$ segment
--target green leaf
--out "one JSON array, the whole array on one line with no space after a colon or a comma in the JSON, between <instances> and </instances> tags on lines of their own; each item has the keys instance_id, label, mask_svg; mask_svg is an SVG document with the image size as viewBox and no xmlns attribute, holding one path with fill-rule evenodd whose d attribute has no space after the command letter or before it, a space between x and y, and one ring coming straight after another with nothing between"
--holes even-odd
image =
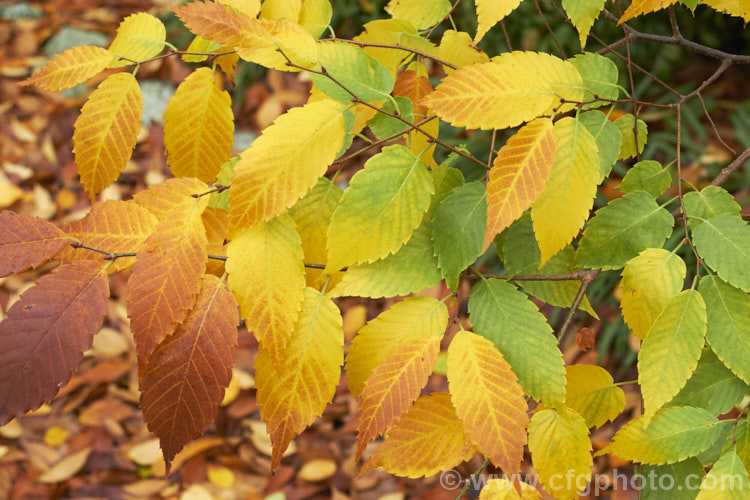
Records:
<instances>
[{"instance_id":1,"label":"green leaf","mask_svg":"<svg viewBox=\"0 0 750 500\"><path fill-rule=\"evenodd\" d=\"M618 159L626 159L636 156L635 139L634 127L635 119L632 114L626 114L615 120L614 123L622 134L622 142ZM638 153L642 152L647 140L647 136L648 130L645 122L639 119L637 128L638 136Z\"/></svg>"},{"instance_id":2,"label":"green leaf","mask_svg":"<svg viewBox=\"0 0 750 500\"><path fill-rule=\"evenodd\" d=\"M582 50L586 44L587 37L595 20L599 15L605 4L605 0L563 0L562 5L567 15L570 19L578 32Z\"/></svg>"},{"instance_id":3,"label":"green leaf","mask_svg":"<svg viewBox=\"0 0 750 500\"><path fill-rule=\"evenodd\" d=\"M511 276L519 274L527 274L536 273L541 261L541 254L533 229L533 223L527 210L519 219L512 223L505 233L502 246L498 249L498 253L502 258L505 268Z\"/></svg>"},{"instance_id":4,"label":"green leaf","mask_svg":"<svg viewBox=\"0 0 750 500\"><path fill-rule=\"evenodd\" d=\"M219 184L223 186L230 186L235 164L239 161L240 157L239 155L232 158L222 165L217 177L216 184ZM208 206L224 210L229 210L229 190L217 193L213 193L210 197Z\"/></svg>"},{"instance_id":5,"label":"green leaf","mask_svg":"<svg viewBox=\"0 0 750 500\"><path fill-rule=\"evenodd\" d=\"M585 88L583 101L585 102L600 98L615 100L619 98L619 88L617 85L619 75L617 67L613 61L606 57L595 53L586 52L582 54L578 54L569 61L578 69L583 81L583 87ZM601 101L584 105L581 109L585 110L611 104L605 101ZM604 4L598 0L600 7Z\"/></svg>"},{"instance_id":6,"label":"green leaf","mask_svg":"<svg viewBox=\"0 0 750 500\"><path fill-rule=\"evenodd\" d=\"M618 189L625 193L630 193L641 190L649 193L652 197L657 198L668 188L672 181L671 176L657 161L648 160L637 163L629 169Z\"/></svg>"},{"instance_id":7,"label":"green leaf","mask_svg":"<svg viewBox=\"0 0 750 500\"><path fill-rule=\"evenodd\" d=\"M693 457L686 460L672 464L655 466L651 465L644 465L642 471L644 477L641 500L694 500L697 495L698 480L704 476L703 464L697 458ZM684 486L691 486L695 489L690 489ZM647 479L653 477L653 480Z\"/></svg>"},{"instance_id":8,"label":"green leaf","mask_svg":"<svg viewBox=\"0 0 750 500\"><path fill-rule=\"evenodd\" d=\"M620 144L622 140L622 134L615 124L609 120L605 114L597 110L585 113L579 116L579 120L595 139L598 147L600 159L600 167L599 165L600 177L599 182L609 175L612 167L617 160L620 149Z\"/></svg>"},{"instance_id":9,"label":"green leaf","mask_svg":"<svg viewBox=\"0 0 750 500\"><path fill-rule=\"evenodd\" d=\"M579 265L592 268L615 269L623 267L626 262L647 248L660 247L671 233L674 221L670 213L658 205L650 195L640 190L610 202L607 206L600 209L590 221L583 234L575 261Z\"/></svg>"},{"instance_id":10,"label":"green leaf","mask_svg":"<svg viewBox=\"0 0 750 500\"><path fill-rule=\"evenodd\" d=\"M722 423L704 409L688 407L669 407L657 412L650 420L644 415L627 423L617 433L610 444L597 452L595 456L611 453L617 456L636 462L657 465L674 463L699 454L708 448L722 435Z\"/></svg>"},{"instance_id":11,"label":"green leaf","mask_svg":"<svg viewBox=\"0 0 750 500\"><path fill-rule=\"evenodd\" d=\"M443 201L435 212L433 223L433 240L435 244L435 254L438 258L441 273L449 288L457 289L459 274L475 261L482 253L483 241L486 230L486 192L484 184L477 181L455 188Z\"/></svg>"},{"instance_id":12,"label":"green leaf","mask_svg":"<svg viewBox=\"0 0 750 500\"><path fill-rule=\"evenodd\" d=\"M462 173L459 169L449 166L457 155L452 154L431 172L435 187L435 191L432 197L429 209L425 217L427 219L432 219L434 213L446 197L457 187L464 185L465 181Z\"/></svg>"},{"instance_id":13,"label":"green leaf","mask_svg":"<svg viewBox=\"0 0 750 500\"><path fill-rule=\"evenodd\" d=\"M717 416L727 412L735 406L740 404L744 396L750 393L750 387L729 370L710 349L704 349L697 368L682 390L669 402L669 406L690 406L703 408Z\"/></svg>"},{"instance_id":14,"label":"green leaf","mask_svg":"<svg viewBox=\"0 0 750 500\"><path fill-rule=\"evenodd\" d=\"M724 189L717 186L708 186L700 191L692 191L684 195L683 199L688 218L688 224L691 230L692 230L704 221L699 219L708 219L723 213L727 213L739 218L741 210L740 205L735 201L733 196Z\"/></svg>"},{"instance_id":15,"label":"green leaf","mask_svg":"<svg viewBox=\"0 0 750 500\"><path fill-rule=\"evenodd\" d=\"M584 364L576 364L566 366L567 383L566 388L566 405L580 413L585 420L588 427L599 427L608 421L612 421L624 410L626 402L624 391L619 387L614 385L613 379L609 372L600 366Z\"/></svg>"},{"instance_id":16,"label":"green leaf","mask_svg":"<svg viewBox=\"0 0 750 500\"><path fill-rule=\"evenodd\" d=\"M705 340L707 318L706 313L706 306L701 294L694 290L686 290L671 298L648 332L638 355L639 382L644 402L645 415L652 415L679 392L696 369Z\"/></svg>"},{"instance_id":17,"label":"green leaf","mask_svg":"<svg viewBox=\"0 0 750 500\"><path fill-rule=\"evenodd\" d=\"M377 139L383 139L405 129L405 133L409 131L407 126L400 120L389 116L383 113L377 112L368 122L369 127ZM394 99L398 108L397 110L393 100L387 100L381 108L384 111L397 114L410 122L412 121L412 111L413 105L411 100L405 97L395 97Z\"/></svg>"},{"instance_id":18,"label":"green leaf","mask_svg":"<svg viewBox=\"0 0 750 500\"><path fill-rule=\"evenodd\" d=\"M376 101L386 99L393 89L395 79L387 69L369 55L361 48L351 43L337 42L318 43L318 58L320 64L330 76L353 93L348 92L325 75L311 73L310 76L315 86L325 94L341 103L350 103L353 95L364 101Z\"/></svg>"},{"instance_id":19,"label":"green leaf","mask_svg":"<svg viewBox=\"0 0 750 500\"><path fill-rule=\"evenodd\" d=\"M535 399L556 407L564 406L565 396L565 370L562 354L557 346L557 341L545 317L539 312L538 308L511 284L503 280L491 279L478 281L472 289L468 304L471 321L475 332L493 342L511 366L525 392Z\"/></svg>"},{"instance_id":20,"label":"green leaf","mask_svg":"<svg viewBox=\"0 0 750 500\"><path fill-rule=\"evenodd\" d=\"M695 500L745 500L750 497L750 479L746 468L739 456L734 450L729 450L721 456L704 478L700 486L700 491Z\"/></svg>"},{"instance_id":21,"label":"green leaf","mask_svg":"<svg viewBox=\"0 0 750 500\"><path fill-rule=\"evenodd\" d=\"M706 302L708 323L706 339L710 346L724 364L746 383L750 384L750 320L750 296L731 286L715 276L707 276L702 278L698 289Z\"/></svg>"},{"instance_id":22,"label":"green leaf","mask_svg":"<svg viewBox=\"0 0 750 500\"><path fill-rule=\"evenodd\" d=\"M728 435L723 447L722 452L723 453L729 450L736 450L736 452L744 463L750 463L750 413L746 417L738 421L736 428Z\"/></svg>"},{"instance_id":23,"label":"green leaf","mask_svg":"<svg viewBox=\"0 0 750 500\"><path fill-rule=\"evenodd\" d=\"M723 213L713 217L698 225L693 231L693 242L701 258L726 282L746 292L750 292L750 227L741 219L728 213Z\"/></svg>"}]
</instances>

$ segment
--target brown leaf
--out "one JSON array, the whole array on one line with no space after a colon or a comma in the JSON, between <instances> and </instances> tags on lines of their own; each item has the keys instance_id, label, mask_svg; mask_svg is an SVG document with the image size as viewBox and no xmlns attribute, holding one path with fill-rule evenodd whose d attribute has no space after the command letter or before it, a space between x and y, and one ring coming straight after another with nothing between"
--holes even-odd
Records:
<instances>
[{"instance_id":1,"label":"brown leaf","mask_svg":"<svg viewBox=\"0 0 750 500\"><path fill-rule=\"evenodd\" d=\"M93 450L92 448L86 448L67 456L60 461L38 478L37 481L41 483L56 483L68 480L83 468L89 456Z\"/></svg>"},{"instance_id":2,"label":"brown leaf","mask_svg":"<svg viewBox=\"0 0 750 500\"><path fill-rule=\"evenodd\" d=\"M575 338L576 343L581 350L585 352L591 350L595 345L595 336L592 330L586 327L582 327L580 331L576 333Z\"/></svg>"},{"instance_id":3,"label":"brown leaf","mask_svg":"<svg viewBox=\"0 0 750 500\"><path fill-rule=\"evenodd\" d=\"M70 243L64 232L46 220L26 214L4 211L0 213L0 278L40 265L54 256Z\"/></svg>"}]
</instances>

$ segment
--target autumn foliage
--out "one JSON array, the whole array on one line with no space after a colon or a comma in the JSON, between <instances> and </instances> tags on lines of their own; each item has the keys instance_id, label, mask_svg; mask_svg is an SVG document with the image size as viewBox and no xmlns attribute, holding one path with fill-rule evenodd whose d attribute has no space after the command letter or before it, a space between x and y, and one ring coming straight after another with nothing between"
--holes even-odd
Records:
<instances>
[{"instance_id":1,"label":"autumn foliage","mask_svg":"<svg viewBox=\"0 0 750 500\"><path fill-rule=\"evenodd\" d=\"M321 415L334 396L343 368L350 393L360 401L356 459L367 457L362 470L378 467L404 477L431 476L480 454L508 475L520 472L526 448L542 483L556 499L577 499L581 487L552 481L568 473L589 478L593 461L591 430L617 418L625 407L625 394L607 370L596 365L566 364L559 346L577 309L596 315L585 294L600 273L614 269L620 276L619 308L627 325L642 343L637 362L644 414L628 422L597 455L610 454L653 467L676 463L715 447L723 451L702 464L744 476L743 499L748 493L747 396L750 390L750 230L731 194L719 186L749 155L744 152L715 185L699 188L683 185L678 138L675 164L639 161L649 131L635 113L612 56L583 50L595 19L612 17L619 24L675 3L634 0L619 20L595 2L561 2L578 33L583 51L570 58L519 49L489 56L474 45L521 2L476 0L476 36L448 29L438 38L430 28L451 16L451 2L390 1L383 18L367 24L353 40L323 38L332 13L328 0L298 2L199 0L173 8L194 39L186 53L171 49L161 20L143 12L124 18L109 48L77 47L64 52L22 83L58 92L116 67L89 96L76 122L72 148L82 184L93 203L85 218L62 226L24 214L0 211L0 277L17 273L55 259L61 263L19 298L0 325L0 425L51 400L76 369L106 315L110 273L127 272L127 312L135 341L144 421L159 439L167 467L181 449L204 432L215 417L231 377L240 320L260 343L255 368L258 405L273 442L272 466L277 468L290 442ZM127 201L97 201L97 196L123 173L137 139L144 104L135 69L146 60L179 54L201 64L180 85L166 107L163 146L174 178L149 188ZM225 84L239 62L310 75L309 101L282 114L244 151L232 158L234 117ZM363 326L350 344L345 343L338 297L405 297ZM487 160L444 141L438 122L507 139ZM618 159L633 162L619 187L619 196L592 214L597 193ZM343 190L329 170L368 152L369 157ZM571 309L567 320L556 333L537 305L542 302ZM449 391L423 395L427 380L442 361ZM488 172L479 180L469 180L451 163L458 157ZM502 262L506 274L489 274L476 262L488 250ZM503 498L541 498L534 488L516 481ZM724 1L719 9L750 20L746 5ZM677 249L687 244L698 263L690 275ZM447 288L441 300L418 293L443 281ZM666 109L677 110L696 93L680 96ZM368 133L372 144L352 147L354 139ZM387 436L374 453L365 452L372 441ZM593 346L591 330L587 330L579 345ZM468 308L468 322L457 318L462 305ZM662 196L676 178L676 195ZM737 406L736 418L718 418ZM438 147L451 154L438 163Z\"/></svg>"}]
</instances>

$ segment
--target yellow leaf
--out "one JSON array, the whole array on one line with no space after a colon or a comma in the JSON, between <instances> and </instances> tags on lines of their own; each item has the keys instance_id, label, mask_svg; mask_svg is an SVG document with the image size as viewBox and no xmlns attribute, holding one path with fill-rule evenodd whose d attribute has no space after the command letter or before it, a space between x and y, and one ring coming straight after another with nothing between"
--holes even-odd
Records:
<instances>
[{"instance_id":1,"label":"yellow leaf","mask_svg":"<svg viewBox=\"0 0 750 500\"><path fill-rule=\"evenodd\" d=\"M499 151L490 171L487 187L487 230L484 243L484 250L492 243L494 237L522 215L538 198L543 191L556 157L557 149L557 138L552 121L546 118L539 118L523 126Z\"/></svg>"},{"instance_id":2,"label":"yellow leaf","mask_svg":"<svg viewBox=\"0 0 750 500\"><path fill-rule=\"evenodd\" d=\"M370 374L396 347L399 343L415 339L432 337L438 335L446 329L449 314L445 304L429 297L409 297L397 303L366 324L355 337L346 357L346 375L350 391L355 398L359 397Z\"/></svg>"},{"instance_id":3,"label":"yellow leaf","mask_svg":"<svg viewBox=\"0 0 750 500\"><path fill-rule=\"evenodd\" d=\"M507 479L495 478L489 480L480 491L479 500L541 500L541 494L532 486L524 482L520 482L522 494L520 498L513 483Z\"/></svg>"},{"instance_id":4,"label":"yellow leaf","mask_svg":"<svg viewBox=\"0 0 750 500\"><path fill-rule=\"evenodd\" d=\"M390 428L406 413L417 398L433 370L440 348L441 334L430 337L423 337L401 342L376 366L366 381L362 392L361 415L358 428L357 460L358 460L368 443Z\"/></svg>"},{"instance_id":5,"label":"yellow leaf","mask_svg":"<svg viewBox=\"0 0 750 500\"><path fill-rule=\"evenodd\" d=\"M633 1L623 14L617 24L621 24L633 18L642 14L653 12L666 8L676 3L678 0L633 0Z\"/></svg>"},{"instance_id":6,"label":"yellow leaf","mask_svg":"<svg viewBox=\"0 0 750 500\"><path fill-rule=\"evenodd\" d=\"M29 78L19 83L19 85L36 85L46 90L53 91L60 91L74 86L96 75L105 69L113 58L113 54L109 51L100 47L92 46L77 46L69 49L58 55Z\"/></svg>"},{"instance_id":7,"label":"yellow leaf","mask_svg":"<svg viewBox=\"0 0 750 500\"><path fill-rule=\"evenodd\" d=\"M585 419L587 427L598 427L609 421L613 421L624 409L626 402L624 393L620 387L614 386L612 377L604 368L593 365L578 364L566 366L566 405L580 414Z\"/></svg>"},{"instance_id":8,"label":"yellow leaf","mask_svg":"<svg viewBox=\"0 0 750 500\"><path fill-rule=\"evenodd\" d=\"M590 478L593 461L591 453L592 447L588 435L588 428L582 417L571 408L563 407L559 409L544 409L536 412L532 418L529 428L529 447L534 465L545 488L559 500L578 500L580 492L585 489Z\"/></svg>"},{"instance_id":9,"label":"yellow leaf","mask_svg":"<svg viewBox=\"0 0 750 500\"><path fill-rule=\"evenodd\" d=\"M279 117L255 140L250 148L242 153L240 161L235 165L230 192L230 204L229 237L236 235L241 229L267 221L284 212L308 191L326 171L335 158L341 148L345 132L343 105L330 100L311 103L299 108L294 108Z\"/></svg>"},{"instance_id":10,"label":"yellow leaf","mask_svg":"<svg viewBox=\"0 0 750 500\"><path fill-rule=\"evenodd\" d=\"M190 31L203 38L217 44L234 48L247 47L251 45L263 45L270 35L262 23L253 16L242 12L238 12L232 9L234 2L196 1L172 8L176 14Z\"/></svg>"},{"instance_id":11,"label":"yellow leaf","mask_svg":"<svg viewBox=\"0 0 750 500\"><path fill-rule=\"evenodd\" d=\"M480 49L473 45L470 35L465 32L458 32L454 30L446 30L443 35L440 45L440 59L459 67L467 66L473 64L485 63L489 62L489 57ZM454 70L446 66L444 68L447 74L451 74Z\"/></svg>"},{"instance_id":12,"label":"yellow leaf","mask_svg":"<svg viewBox=\"0 0 750 500\"><path fill-rule=\"evenodd\" d=\"M572 64L545 53L515 51L493 58L491 62L463 67L446 77L433 93L423 99L421 104L428 106L444 120L457 127L488 129L502 129L515 126L543 115L567 111L573 105L565 104L557 111L561 97L569 101L579 101L583 98L582 80L579 72Z\"/></svg>"},{"instance_id":13,"label":"yellow leaf","mask_svg":"<svg viewBox=\"0 0 750 500\"><path fill-rule=\"evenodd\" d=\"M437 168L437 164L433 156L436 147L436 143L423 133L413 129L409 134L408 139L409 149L415 156L421 153L419 159L427 166L431 169ZM434 119L420 126L420 128L434 137L438 137L439 131L439 120ZM422 118L414 116L414 124L418 123Z\"/></svg>"},{"instance_id":14,"label":"yellow leaf","mask_svg":"<svg viewBox=\"0 0 750 500\"><path fill-rule=\"evenodd\" d=\"M222 256L226 257L226 247L224 243L228 224L228 215L227 211L209 206L205 210L202 215L203 224L206 231L207 241L207 251L209 255ZM225 270L224 262L220 260L208 258L206 272L220 277L224 274Z\"/></svg>"},{"instance_id":15,"label":"yellow leaf","mask_svg":"<svg viewBox=\"0 0 750 500\"><path fill-rule=\"evenodd\" d=\"M44 441L48 446L53 447L58 447L65 443L67 439L69 434L67 430L60 426L54 426L47 428L44 434Z\"/></svg>"},{"instance_id":16,"label":"yellow leaf","mask_svg":"<svg viewBox=\"0 0 750 500\"><path fill-rule=\"evenodd\" d=\"M410 21L402 19L380 19L364 24L364 32L354 37L353 41L391 45L399 45L410 48L420 50L431 55L438 56L438 50L430 41L418 35L417 30ZM365 52L395 74L396 68L406 63L413 58L413 54L397 48L371 47L364 47Z\"/></svg>"},{"instance_id":17,"label":"yellow leaf","mask_svg":"<svg viewBox=\"0 0 750 500\"><path fill-rule=\"evenodd\" d=\"M255 17L259 14L261 6L260 0L218 0L218 3L222 4L227 5L236 9L240 12L250 17Z\"/></svg>"},{"instance_id":18,"label":"yellow leaf","mask_svg":"<svg viewBox=\"0 0 750 500\"><path fill-rule=\"evenodd\" d=\"M226 467L212 464L208 464L206 471L207 477L209 481L220 488L227 489L231 488L235 482L235 476L232 470Z\"/></svg>"},{"instance_id":19,"label":"yellow leaf","mask_svg":"<svg viewBox=\"0 0 750 500\"><path fill-rule=\"evenodd\" d=\"M191 210L195 204L195 198L191 195L197 195L206 192L208 187L205 183L193 178L182 178L178 179L168 179L166 182L149 187L147 190L140 192L134 196L135 203L145 208L155 216L160 221L164 219L170 213L179 208L187 211ZM198 203L202 205L201 212L205 206L207 196L203 196Z\"/></svg>"},{"instance_id":20,"label":"yellow leaf","mask_svg":"<svg viewBox=\"0 0 750 500\"><path fill-rule=\"evenodd\" d=\"M242 317L245 319L248 330L252 331L265 350L277 364L282 362L287 342L294 328L304 297L305 284L302 247L293 219L286 213L270 221L245 229L229 242L227 250L228 259L225 264L229 276L228 283L238 300Z\"/></svg>"},{"instance_id":21,"label":"yellow leaf","mask_svg":"<svg viewBox=\"0 0 750 500\"><path fill-rule=\"evenodd\" d=\"M148 13L140 12L123 19L118 28L116 37L110 45L109 51L116 56L121 56L130 60L115 59L108 67L121 67L131 64L135 61L144 61L158 54L163 50L166 37L166 30L164 24L156 17Z\"/></svg>"},{"instance_id":22,"label":"yellow leaf","mask_svg":"<svg viewBox=\"0 0 750 500\"><path fill-rule=\"evenodd\" d=\"M391 473L399 476L414 478L431 476L442 470L448 470L473 457L476 453L476 449L465 434L462 422L458 419L449 394L438 392L419 398L409 410L388 433L383 443L361 469L360 475L370 469L381 466Z\"/></svg>"},{"instance_id":23,"label":"yellow leaf","mask_svg":"<svg viewBox=\"0 0 750 500\"><path fill-rule=\"evenodd\" d=\"M471 332L461 331L453 338L448 349L447 362L447 375L452 402L469 438L481 453L507 474L515 474L519 472L527 437L525 430L529 423L526 399L515 375L507 362L491 341Z\"/></svg>"},{"instance_id":24,"label":"yellow leaf","mask_svg":"<svg viewBox=\"0 0 750 500\"><path fill-rule=\"evenodd\" d=\"M556 161L552 168L551 175L544 189L531 208L533 227L541 253L540 267L544 265L554 254L561 250L576 236L588 217L596 194L596 187L599 181L599 156L596 141L589 131L575 119L568 117L556 122L554 126L558 145Z\"/></svg>"},{"instance_id":25,"label":"yellow leaf","mask_svg":"<svg viewBox=\"0 0 750 500\"><path fill-rule=\"evenodd\" d=\"M700 3L707 5L720 12L733 16L742 18L746 23L750 22L750 3L746 0L702 0Z\"/></svg>"},{"instance_id":26,"label":"yellow leaf","mask_svg":"<svg viewBox=\"0 0 750 500\"><path fill-rule=\"evenodd\" d=\"M332 7L329 0L303 0L302 7L299 16L299 24L315 39L319 38L325 31L330 22L332 15Z\"/></svg>"},{"instance_id":27,"label":"yellow leaf","mask_svg":"<svg viewBox=\"0 0 750 500\"><path fill-rule=\"evenodd\" d=\"M643 251L636 257L627 262L622 272L621 291L621 304L624 320L639 339L644 340L655 319L662 311L669 300L681 290L686 273L685 262L677 255L664 249L651 248Z\"/></svg>"},{"instance_id":28,"label":"yellow leaf","mask_svg":"<svg viewBox=\"0 0 750 500\"><path fill-rule=\"evenodd\" d=\"M313 459L303 465L297 473L296 478L313 482L324 480L334 475L338 468L336 462L330 459Z\"/></svg>"},{"instance_id":29,"label":"yellow leaf","mask_svg":"<svg viewBox=\"0 0 750 500\"><path fill-rule=\"evenodd\" d=\"M255 364L257 395L261 418L266 421L273 443L272 468L276 469L291 440L319 416L333 397L340 378L340 371L343 360L343 338L341 314L335 304L319 292L311 288L306 288L303 306L281 363L276 363L261 345Z\"/></svg>"},{"instance_id":30,"label":"yellow leaf","mask_svg":"<svg viewBox=\"0 0 750 500\"><path fill-rule=\"evenodd\" d=\"M417 29L422 30L427 29L441 22L451 11L451 2L448 0L390 0L384 9L387 12L394 18L402 19L410 21Z\"/></svg>"},{"instance_id":31,"label":"yellow leaf","mask_svg":"<svg viewBox=\"0 0 750 500\"><path fill-rule=\"evenodd\" d=\"M215 85L213 70L205 67L194 71L181 83L167 105L164 124L164 142L168 160L172 173L177 177L194 177L208 183L214 181L221 167L230 157L232 150L234 123L230 95Z\"/></svg>"},{"instance_id":32,"label":"yellow leaf","mask_svg":"<svg viewBox=\"0 0 750 500\"><path fill-rule=\"evenodd\" d=\"M76 120L73 138L74 144L73 151L82 183L92 198L117 179L124 168L136 143L143 109L143 101L139 85L131 73L117 73L105 79L92 94L82 108L80 116Z\"/></svg>"},{"instance_id":33,"label":"yellow leaf","mask_svg":"<svg viewBox=\"0 0 750 500\"><path fill-rule=\"evenodd\" d=\"M302 0L264 0L260 10L260 18L264 19L273 20L284 18L292 21L297 22L299 18L299 14L302 7Z\"/></svg>"},{"instance_id":34,"label":"yellow leaf","mask_svg":"<svg viewBox=\"0 0 750 500\"><path fill-rule=\"evenodd\" d=\"M506 16L512 12L519 5L521 0L475 0L478 23L477 32L474 39L474 43L478 43L491 28Z\"/></svg>"}]
</instances>

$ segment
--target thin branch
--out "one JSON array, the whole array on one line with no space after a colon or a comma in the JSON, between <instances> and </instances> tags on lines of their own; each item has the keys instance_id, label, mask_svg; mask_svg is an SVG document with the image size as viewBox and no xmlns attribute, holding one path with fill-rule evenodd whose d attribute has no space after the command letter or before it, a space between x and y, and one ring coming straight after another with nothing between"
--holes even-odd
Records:
<instances>
[{"instance_id":1,"label":"thin branch","mask_svg":"<svg viewBox=\"0 0 750 500\"><path fill-rule=\"evenodd\" d=\"M231 187L219 184L214 184L213 187L202 193L194 194L189 195L196 199L204 196L216 193L220 193L229 189Z\"/></svg>"},{"instance_id":2,"label":"thin branch","mask_svg":"<svg viewBox=\"0 0 750 500\"><path fill-rule=\"evenodd\" d=\"M131 63L129 66L138 66L157 60L163 59L169 57L186 55L205 56L211 58L215 58L224 55L235 54L238 50L232 50L214 53L206 52L199 52L181 51L169 49L166 53L161 54L145 60L140 61L122 56L118 56L120 60L127 61Z\"/></svg>"},{"instance_id":3,"label":"thin branch","mask_svg":"<svg viewBox=\"0 0 750 500\"><path fill-rule=\"evenodd\" d=\"M558 343L562 341L584 297L586 292L591 284L601 271L602 270L597 269L595 270L588 271L586 277L581 279L581 285L559 332L557 337Z\"/></svg>"},{"instance_id":4,"label":"thin branch","mask_svg":"<svg viewBox=\"0 0 750 500\"><path fill-rule=\"evenodd\" d=\"M452 69L458 69L458 66L452 64L444 60L420 50L407 47L397 44L390 44L366 42L332 37L319 40L319 42L337 42L348 43L362 47L387 48L405 51L434 61ZM301 68L307 70L307 68Z\"/></svg>"},{"instance_id":5,"label":"thin branch","mask_svg":"<svg viewBox=\"0 0 750 500\"><path fill-rule=\"evenodd\" d=\"M538 0L534 0L537 10L545 25L548 31L553 39L559 50L561 54L563 59L567 59L567 56L565 52L557 38L554 32L551 28L546 18L546 17L542 11L540 6Z\"/></svg>"},{"instance_id":6,"label":"thin branch","mask_svg":"<svg viewBox=\"0 0 750 500\"><path fill-rule=\"evenodd\" d=\"M488 466L490 462L490 458L485 458L478 468L465 480L463 486L456 496L454 500L461 500L463 497L474 483L476 479L484 470Z\"/></svg>"},{"instance_id":7,"label":"thin branch","mask_svg":"<svg viewBox=\"0 0 750 500\"><path fill-rule=\"evenodd\" d=\"M474 280L484 278L502 279L514 281L581 281L592 280L602 271L596 268L595 270L579 271L561 274L541 275L518 275L496 274L486 274L480 275L470 272L463 274L462 278Z\"/></svg>"},{"instance_id":8,"label":"thin branch","mask_svg":"<svg viewBox=\"0 0 750 500\"><path fill-rule=\"evenodd\" d=\"M437 27L444 21L450 18L453 12L457 7L459 4L461 0L456 0L447 14L441 21L437 23L426 32L425 37L425 38L429 38Z\"/></svg>"},{"instance_id":9,"label":"thin branch","mask_svg":"<svg viewBox=\"0 0 750 500\"><path fill-rule=\"evenodd\" d=\"M726 167L722 170L718 176L710 184L714 186L719 186L725 182L734 172L744 165L744 163L750 159L750 147L742 153Z\"/></svg>"}]
</instances>

